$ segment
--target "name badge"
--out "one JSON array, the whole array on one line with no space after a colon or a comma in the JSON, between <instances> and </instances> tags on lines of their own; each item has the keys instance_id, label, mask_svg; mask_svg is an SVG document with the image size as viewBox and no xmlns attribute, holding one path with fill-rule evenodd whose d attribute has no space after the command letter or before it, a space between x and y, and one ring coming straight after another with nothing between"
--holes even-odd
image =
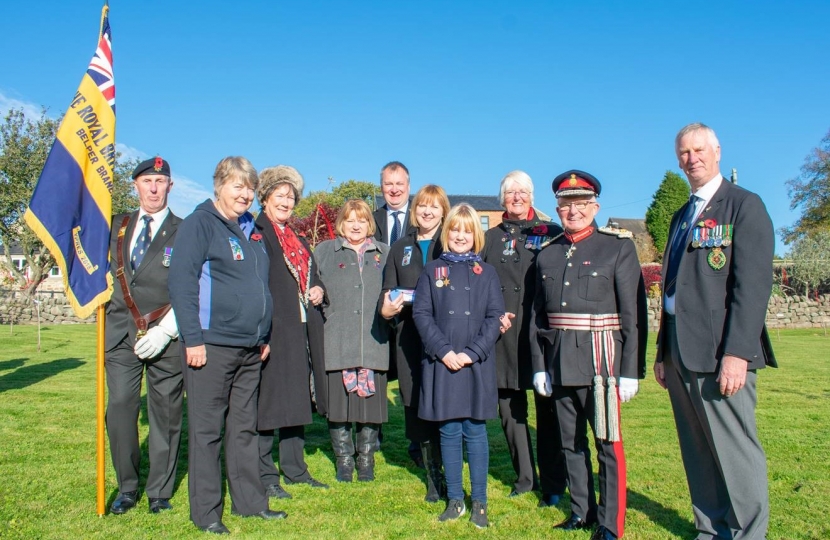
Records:
<instances>
[{"instance_id":1,"label":"name badge","mask_svg":"<svg viewBox=\"0 0 830 540\"><path fill-rule=\"evenodd\" d=\"M402 261L402 266L406 266L410 264L411 262L412 253L413 249L412 246L406 246L404 249L404 253Z\"/></svg>"},{"instance_id":2,"label":"name badge","mask_svg":"<svg viewBox=\"0 0 830 540\"><path fill-rule=\"evenodd\" d=\"M232 259L239 261L244 260L244 256L243 252L242 247L238 239L234 237L230 237L229 241L232 253Z\"/></svg>"}]
</instances>

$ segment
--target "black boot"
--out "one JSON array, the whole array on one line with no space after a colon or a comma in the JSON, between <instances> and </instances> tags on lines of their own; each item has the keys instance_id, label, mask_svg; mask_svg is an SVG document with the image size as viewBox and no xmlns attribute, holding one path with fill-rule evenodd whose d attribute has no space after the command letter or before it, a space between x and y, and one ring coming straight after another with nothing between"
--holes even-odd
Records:
<instances>
[{"instance_id":1,"label":"black boot","mask_svg":"<svg viewBox=\"0 0 830 540\"><path fill-rule=\"evenodd\" d=\"M437 502L442 498L446 497L446 487L439 444L436 444L431 441L422 442L420 446L426 470L427 488L427 493L425 497L425 501L430 502Z\"/></svg>"},{"instance_id":2,"label":"black boot","mask_svg":"<svg viewBox=\"0 0 830 540\"><path fill-rule=\"evenodd\" d=\"M358 456L356 462L358 481L372 481L375 479L374 472L374 454L377 447L379 424L359 424L359 430L357 436L357 446Z\"/></svg>"},{"instance_id":3,"label":"black boot","mask_svg":"<svg viewBox=\"0 0 830 540\"><path fill-rule=\"evenodd\" d=\"M329 423L329 429L332 445L336 460L336 480L340 482L352 482L355 467L354 452L355 450L351 435L351 424L339 423Z\"/></svg>"}]
</instances>

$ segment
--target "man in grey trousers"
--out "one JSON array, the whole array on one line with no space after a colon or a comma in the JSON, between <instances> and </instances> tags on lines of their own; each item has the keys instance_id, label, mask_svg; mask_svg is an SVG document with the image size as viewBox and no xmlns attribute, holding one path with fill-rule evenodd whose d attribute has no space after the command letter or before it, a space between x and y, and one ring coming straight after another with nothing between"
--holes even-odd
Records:
<instances>
[{"instance_id":1,"label":"man in grey trousers","mask_svg":"<svg viewBox=\"0 0 830 540\"><path fill-rule=\"evenodd\" d=\"M768 524L769 509L766 458L756 432L756 370L776 364L764 322L772 285L773 227L765 206L757 195L730 183L719 172L720 146L713 129L698 123L685 126L676 136L675 147L679 164L689 180L693 196L673 217L663 265L664 299L654 372L657 382L668 390L677 427L678 436L692 502L698 540L721 539L764 540Z\"/></svg>"}]
</instances>

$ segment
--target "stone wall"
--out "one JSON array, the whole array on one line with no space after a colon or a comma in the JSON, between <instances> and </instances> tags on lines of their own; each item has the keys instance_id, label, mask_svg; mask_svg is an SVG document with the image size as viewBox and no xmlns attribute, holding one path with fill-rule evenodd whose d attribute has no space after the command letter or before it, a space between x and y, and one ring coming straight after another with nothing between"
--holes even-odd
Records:
<instances>
[{"instance_id":1,"label":"stone wall","mask_svg":"<svg viewBox=\"0 0 830 540\"><path fill-rule=\"evenodd\" d=\"M86 319L81 319L76 316L65 295L62 291L40 291L36 293L35 299L37 305L26 301L26 297L18 291L0 290L0 324L36 324L38 319L37 311L39 307L41 323L50 325L65 324L94 323L97 318L93 315Z\"/></svg>"},{"instance_id":2,"label":"stone wall","mask_svg":"<svg viewBox=\"0 0 830 540\"><path fill-rule=\"evenodd\" d=\"M811 300L803 296L773 297L769 301L766 321L768 328L820 328L830 326L830 294L820 295L818 300ZM95 322L95 315L85 319L77 318L63 293L59 291L37 292L36 299L38 300L43 324L74 324ZM13 320L15 324L33 324L37 322L36 305L24 303L24 296L16 291L0 290L0 324L9 324ZM661 308L661 298L648 298L648 323L650 331L658 331Z\"/></svg>"},{"instance_id":3,"label":"stone wall","mask_svg":"<svg viewBox=\"0 0 830 540\"><path fill-rule=\"evenodd\" d=\"M819 295L818 300L813 300L803 296L776 296L769 299L766 321L767 327L771 329L778 328L821 328L830 326L830 294ZM648 317L649 331L658 331L661 308L661 298L649 298Z\"/></svg>"}]
</instances>

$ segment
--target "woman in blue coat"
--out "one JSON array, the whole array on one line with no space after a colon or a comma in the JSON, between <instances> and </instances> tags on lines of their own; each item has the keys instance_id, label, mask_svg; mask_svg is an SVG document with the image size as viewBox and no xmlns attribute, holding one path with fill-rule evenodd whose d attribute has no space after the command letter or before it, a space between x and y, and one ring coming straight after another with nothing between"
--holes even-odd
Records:
<instances>
[{"instance_id":1,"label":"woman in blue coat","mask_svg":"<svg viewBox=\"0 0 830 540\"><path fill-rule=\"evenodd\" d=\"M445 250L440 258L427 264L418 281L413 308L413 319L423 342L425 354L422 364L422 382L419 405L419 418L439 422L440 435L449 502L439 521L458 519L466 512L462 482L462 441L466 443L471 478L472 522L479 527L488 527L486 492L489 452L485 420L497 417L498 398L494 354L495 343L500 333L500 318L504 313L504 304L498 276L491 265L483 263L479 254L484 245L484 236L477 213L470 205L463 203L451 208L440 237Z\"/></svg>"}]
</instances>

